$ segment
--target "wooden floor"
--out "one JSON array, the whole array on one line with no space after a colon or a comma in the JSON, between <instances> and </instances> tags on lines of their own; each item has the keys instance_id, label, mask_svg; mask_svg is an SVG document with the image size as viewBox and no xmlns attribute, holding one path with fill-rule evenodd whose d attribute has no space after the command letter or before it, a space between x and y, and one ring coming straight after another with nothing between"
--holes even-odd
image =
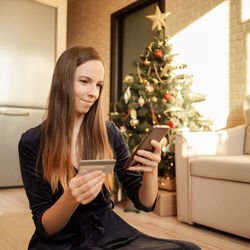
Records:
<instances>
[{"instance_id":1,"label":"wooden floor","mask_svg":"<svg viewBox=\"0 0 250 250\"><path fill-rule=\"evenodd\" d=\"M190 241L198 245L204 250L209 249L241 250L250 249L250 241L245 239L204 227L195 227L177 221L176 217L161 217L153 213L148 213L140 212L139 214L134 212L124 212L122 206L116 206L114 211L130 224L145 233L155 237ZM15 223L15 219L11 220L11 218L21 214L24 218L26 224L25 234L23 235L23 232L17 233L15 226L13 224L9 233L5 227L4 231L0 226L0 249L6 250L13 249L18 250L27 249L27 243L29 240L34 229L32 222L31 215L28 206L28 202L23 189L21 188L12 188L8 189L0 189L0 218L9 220L6 225L11 226L10 224ZM3 249L3 243L1 243L4 235L5 244ZM22 234L21 236L16 235L12 236L14 231L17 234ZM15 244L13 241L15 238Z\"/></svg>"}]
</instances>

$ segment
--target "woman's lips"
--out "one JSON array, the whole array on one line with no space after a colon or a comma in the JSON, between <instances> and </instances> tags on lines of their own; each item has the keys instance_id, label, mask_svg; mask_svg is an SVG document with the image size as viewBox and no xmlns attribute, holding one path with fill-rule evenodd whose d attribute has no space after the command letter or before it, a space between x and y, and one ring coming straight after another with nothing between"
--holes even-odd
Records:
<instances>
[{"instance_id":1,"label":"woman's lips","mask_svg":"<svg viewBox=\"0 0 250 250\"><path fill-rule=\"evenodd\" d=\"M92 104L92 101L81 99L80 100L82 101L89 104Z\"/></svg>"}]
</instances>

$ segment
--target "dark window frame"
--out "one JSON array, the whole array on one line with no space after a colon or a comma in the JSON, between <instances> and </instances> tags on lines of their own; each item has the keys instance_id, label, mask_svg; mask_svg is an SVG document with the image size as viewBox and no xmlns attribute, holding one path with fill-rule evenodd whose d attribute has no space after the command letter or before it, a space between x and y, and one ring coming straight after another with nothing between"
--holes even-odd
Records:
<instances>
[{"instance_id":1,"label":"dark window frame","mask_svg":"<svg viewBox=\"0 0 250 250\"><path fill-rule=\"evenodd\" d=\"M110 104L116 103L119 99L122 93L122 86L123 64L122 66L123 58L123 35L124 19L126 16L144 8L157 2L161 12L165 12L165 0L139 0L135 2L116 12L111 15L111 53L110 76ZM111 105L110 110L113 111L113 105Z\"/></svg>"}]
</instances>

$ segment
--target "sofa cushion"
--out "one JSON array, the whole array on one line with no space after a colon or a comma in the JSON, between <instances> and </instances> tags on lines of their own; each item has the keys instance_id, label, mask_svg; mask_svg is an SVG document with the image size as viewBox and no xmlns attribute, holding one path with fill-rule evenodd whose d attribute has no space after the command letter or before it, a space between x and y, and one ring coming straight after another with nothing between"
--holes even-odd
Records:
<instances>
[{"instance_id":1,"label":"sofa cushion","mask_svg":"<svg viewBox=\"0 0 250 250\"><path fill-rule=\"evenodd\" d=\"M246 130L245 141L244 153L246 154L250 154L250 126L248 126Z\"/></svg>"},{"instance_id":2,"label":"sofa cushion","mask_svg":"<svg viewBox=\"0 0 250 250\"><path fill-rule=\"evenodd\" d=\"M190 162L191 171L191 175L216 179L229 180L243 182L250 183L250 155L236 155L234 156L201 156L194 159Z\"/></svg>"}]
</instances>

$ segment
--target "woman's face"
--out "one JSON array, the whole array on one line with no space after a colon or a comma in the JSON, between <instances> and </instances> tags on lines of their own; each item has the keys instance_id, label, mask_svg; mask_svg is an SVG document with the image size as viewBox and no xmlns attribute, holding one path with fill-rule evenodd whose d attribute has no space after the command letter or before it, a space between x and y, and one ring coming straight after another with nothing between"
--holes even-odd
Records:
<instances>
[{"instance_id":1,"label":"woman's face","mask_svg":"<svg viewBox=\"0 0 250 250\"><path fill-rule=\"evenodd\" d=\"M91 107L95 102L98 98L100 93L100 89L103 84L104 76L104 70L103 63L98 60L91 60L80 65L76 68L75 73L73 86L75 99L75 110L77 116L81 116L88 112Z\"/></svg>"}]
</instances>

